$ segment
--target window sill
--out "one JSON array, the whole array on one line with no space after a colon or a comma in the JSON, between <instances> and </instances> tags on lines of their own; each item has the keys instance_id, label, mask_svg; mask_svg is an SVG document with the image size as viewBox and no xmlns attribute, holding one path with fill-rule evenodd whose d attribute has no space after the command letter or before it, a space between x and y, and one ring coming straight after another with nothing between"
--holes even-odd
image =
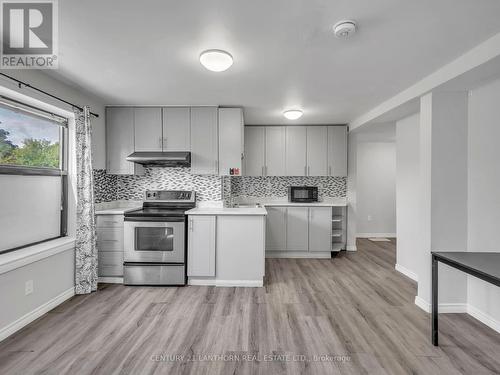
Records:
<instances>
[{"instance_id":1,"label":"window sill","mask_svg":"<svg viewBox=\"0 0 500 375\"><path fill-rule=\"evenodd\" d=\"M0 255L0 274L2 274L27 265L32 263L68 250L74 249L75 245L75 237L65 237L35 245L22 249Z\"/></svg>"}]
</instances>

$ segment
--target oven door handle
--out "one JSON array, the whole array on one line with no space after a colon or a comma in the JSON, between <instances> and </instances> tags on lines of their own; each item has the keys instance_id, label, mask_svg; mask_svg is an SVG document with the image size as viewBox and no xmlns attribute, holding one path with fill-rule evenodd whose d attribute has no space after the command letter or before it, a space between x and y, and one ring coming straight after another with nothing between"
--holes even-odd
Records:
<instances>
[{"instance_id":1,"label":"oven door handle","mask_svg":"<svg viewBox=\"0 0 500 375\"><path fill-rule=\"evenodd\" d=\"M136 222L140 223L145 222L183 222L185 221L185 217L124 217L124 221L129 222Z\"/></svg>"}]
</instances>

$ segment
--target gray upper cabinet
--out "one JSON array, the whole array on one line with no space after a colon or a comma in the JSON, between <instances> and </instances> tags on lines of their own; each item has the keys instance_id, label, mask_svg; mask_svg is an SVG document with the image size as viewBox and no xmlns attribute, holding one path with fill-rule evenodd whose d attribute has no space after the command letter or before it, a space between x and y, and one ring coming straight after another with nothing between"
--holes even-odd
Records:
<instances>
[{"instance_id":1,"label":"gray upper cabinet","mask_svg":"<svg viewBox=\"0 0 500 375\"><path fill-rule=\"evenodd\" d=\"M191 142L191 172L194 174L218 174L218 113L216 107L191 107L191 132L190 136Z\"/></svg>"},{"instance_id":2,"label":"gray upper cabinet","mask_svg":"<svg viewBox=\"0 0 500 375\"><path fill-rule=\"evenodd\" d=\"M307 131L305 126L288 126L286 129L286 176L303 176L307 175Z\"/></svg>"},{"instance_id":3,"label":"gray upper cabinet","mask_svg":"<svg viewBox=\"0 0 500 375\"><path fill-rule=\"evenodd\" d=\"M332 207L309 207L309 252L320 252L331 251L332 233Z\"/></svg>"},{"instance_id":4,"label":"gray upper cabinet","mask_svg":"<svg viewBox=\"0 0 500 375\"><path fill-rule=\"evenodd\" d=\"M265 160L265 127L259 126L245 126L244 131L244 174L248 176L264 176Z\"/></svg>"},{"instance_id":5,"label":"gray upper cabinet","mask_svg":"<svg viewBox=\"0 0 500 375\"><path fill-rule=\"evenodd\" d=\"M307 207L287 207L286 237L287 251L307 251L308 247L308 215L309 211Z\"/></svg>"},{"instance_id":6,"label":"gray upper cabinet","mask_svg":"<svg viewBox=\"0 0 500 375\"><path fill-rule=\"evenodd\" d=\"M134 152L134 109L125 107L108 107L106 110L106 161L107 173L112 174L133 174L143 169L136 167L134 163L126 161L127 156Z\"/></svg>"},{"instance_id":7,"label":"gray upper cabinet","mask_svg":"<svg viewBox=\"0 0 500 375\"><path fill-rule=\"evenodd\" d=\"M324 176L328 175L327 159L328 139L328 128L325 126L312 126L307 128L307 176Z\"/></svg>"},{"instance_id":8,"label":"gray upper cabinet","mask_svg":"<svg viewBox=\"0 0 500 375\"><path fill-rule=\"evenodd\" d=\"M135 151L162 151L162 117L161 108L149 107L138 107L133 109L134 111L134 123L135 145Z\"/></svg>"},{"instance_id":9,"label":"gray upper cabinet","mask_svg":"<svg viewBox=\"0 0 500 375\"><path fill-rule=\"evenodd\" d=\"M285 127L281 126L270 126L265 128L265 160L264 175L269 176L284 176L286 171L285 150L286 149L285 142Z\"/></svg>"},{"instance_id":10,"label":"gray upper cabinet","mask_svg":"<svg viewBox=\"0 0 500 375\"><path fill-rule=\"evenodd\" d=\"M328 126L328 174L331 176L347 176L347 126Z\"/></svg>"},{"instance_id":11,"label":"gray upper cabinet","mask_svg":"<svg viewBox=\"0 0 500 375\"><path fill-rule=\"evenodd\" d=\"M191 141L190 137L191 121L190 116L191 116L189 107L163 107L162 134L162 147L163 151L189 151Z\"/></svg>"},{"instance_id":12,"label":"gray upper cabinet","mask_svg":"<svg viewBox=\"0 0 500 375\"><path fill-rule=\"evenodd\" d=\"M267 212L266 225L266 251L286 251L286 223L287 207L266 207Z\"/></svg>"},{"instance_id":13,"label":"gray upper cabinet","mask_svg":"<svg viewBox=\"0 0 500 375\"><path fill-rule=\"evenodd\" d=\"M231 170L233 171L233 175L242 175L242 162L244 150L244 132L243 113L242 108L218 108L219 134L219 175L231 175Z\"/></svg>"}]
</instances>

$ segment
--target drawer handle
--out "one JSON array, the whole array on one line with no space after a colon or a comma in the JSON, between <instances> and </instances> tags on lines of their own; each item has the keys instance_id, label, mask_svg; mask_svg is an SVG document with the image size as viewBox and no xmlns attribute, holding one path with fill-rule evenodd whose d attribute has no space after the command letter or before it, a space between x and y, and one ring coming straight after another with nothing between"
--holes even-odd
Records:
<instances>
[{"instance_id":1,"label":"drawer handle","mask_svg":"<svg viewBox=\"0 0 500 375\"><path fill-rule=\"evenodd\" d=\"M110 223L115 224L119 223L116 221L115 221L104 221L104 223L108 224L112 224Z\"/></svg>"},{"instance_id":2,"label":"drawer handle","mask_svg":"<svg viewBox=\"0 0 500 375\"><path fill-rule=\"evenodd\" d=\"M110 242L118 242L118 240L116 239L102 239L98 241L107 242L105 241Z\"/></svg>"}]
</instances>

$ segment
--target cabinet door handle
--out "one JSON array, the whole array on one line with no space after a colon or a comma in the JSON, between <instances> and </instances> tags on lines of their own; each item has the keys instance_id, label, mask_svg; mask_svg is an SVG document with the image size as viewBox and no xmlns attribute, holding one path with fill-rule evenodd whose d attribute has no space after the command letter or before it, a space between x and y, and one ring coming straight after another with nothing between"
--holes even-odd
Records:
<instances>
[{"instance_id":1,"label":"cabinet door handle","mask_svg":"<svg viewBox=\"0 0 500 375\"><path fill-rule=\"evenodd\" d=\"M304 169L304 175L307 176L307 166L305 166Z\"/></svg>"},{"instance_id":2,"label":"cabinet door handle","mask_svg":"<svg viewBox=\"0 0 500 375\"><path fill-rule=\"evenodd\" d=\"M162 139L160 136L158 139L158 144L161 149L162 146Z\"/></svg>"},{"instance_id":3,"label":"cabinet door handle","mask_svg":"<svg viewBox=\"0 0 500 375\"><path fill-rule=\"evenodd\" d=\"M308 176L310 176L310 166L308 166Z\"/></svg>"},{"instance_id":4,"label":"cabinet door handle","mask_svg":"<svg viewBox=\"0 0 500 375\"><path fill-rule=\"evenodd\" d=\"M261 172L262 176L265 176L265 168L263 165L261 168Z\"/></svg>"},{"instance_id":5,"label":"cabinet door handle","mask_svg":"<svg viewBox=\"0 0 500 375\"><path fill-rule=\"evenodd\" d=\"M329 174L331 177L332 173L332 168L333 167L329 166Z\"/></svg>"},{"instance_id":6,"label":"cabinet door handle","mask_svg":"<svg viewBox=\"0 0 500 375\"><path fill-rule=\"evenodd\" d=\"M189 227L190 231L193 231L193 220L191 217L189 220Z\"/></svg>"}]
</instances>

